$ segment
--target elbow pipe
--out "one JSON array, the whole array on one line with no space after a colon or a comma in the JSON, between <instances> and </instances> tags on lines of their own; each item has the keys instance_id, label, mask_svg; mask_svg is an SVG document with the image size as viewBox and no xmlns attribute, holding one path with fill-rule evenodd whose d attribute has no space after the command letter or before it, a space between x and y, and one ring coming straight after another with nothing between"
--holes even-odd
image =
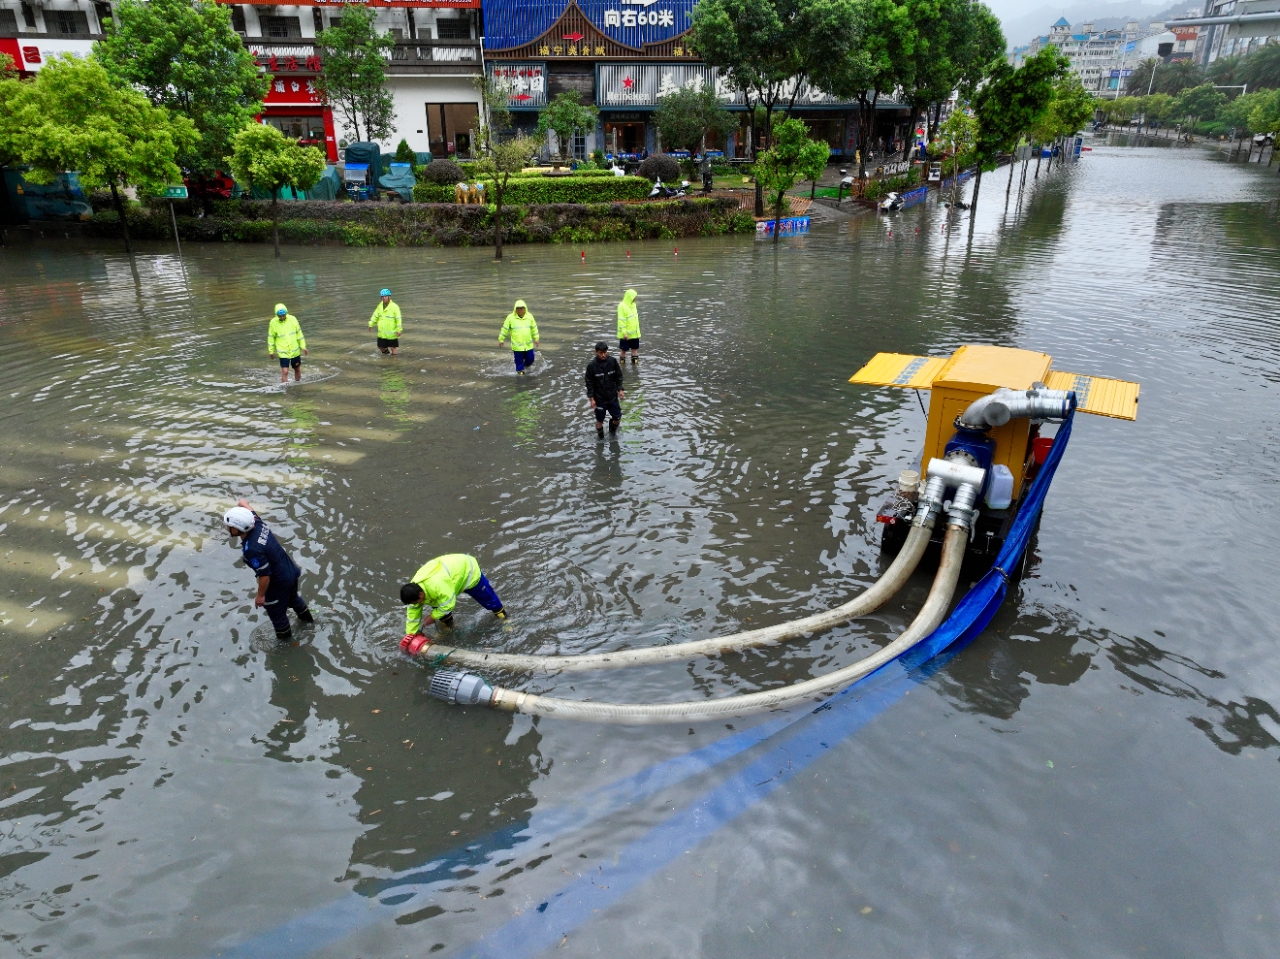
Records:
<instances>
[{"instance_id":1,"label":"elbow pipe","mask_svg":"<svg viewBox=\"0 0 1280 959\"><path fill-rule=\"evenodd\" d=\"M1003 425L1015 418L1048 419L1064 419L1070 411L1070 391L1061 390L1035 389L1020 391L1001 388L971 404L957 420L957 426L968 429L983 430Z\"/></svg>"}]
</instances>

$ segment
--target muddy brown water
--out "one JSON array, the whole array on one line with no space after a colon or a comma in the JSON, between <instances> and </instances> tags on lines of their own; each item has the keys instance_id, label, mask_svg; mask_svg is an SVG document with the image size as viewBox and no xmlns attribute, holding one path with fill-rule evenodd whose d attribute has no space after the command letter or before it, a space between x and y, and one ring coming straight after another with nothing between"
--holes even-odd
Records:
<instances>
[{"instance_id":1,"label":"muddy brown water","mask_svg":"<svg viewBox=\"0 0 1280 959\"><path fill-rule=\"evenodd\" d=\"M130 264L117 245L13 241L0 252L0 817L0 955L97 957L526 955L709 956L1264 956L1280 941L1276 855L1280 802L1275 501L1280 490L1280 249L1275 171L1223 163L1200 149L1128 148L1096 141L1078 165L1032 181L1005 206L1003 172L987 177L974 231L931 204L893 216L824 223L776 247L739 237L588 247L516 247L496 266L487 251L315 249L226 246L148 247ZM1043 349L1062 368L1141 381L1137 423L1080 416L1022 580L986 632L952 660L830 737L807 710L697 727L607 728L448 707L427 697L428 673L399 657L398 583L438 552L473 552L513 613L499 624L463 597L453 642L510 651L582 651L694 638L783 620L841 602L880 572L874 507L923 442L924 419L914 394L854 387L845 381L876 350L943 355L965 342ZM565 696L663 702L758 689L832 669L892 635L915 613L929 582L923 574L877 615L813 639L721 660L515 682ZM241 494L258 505L300 564L320 626L296 646L278 650L221 530L219 514ZM586 412L581 372L625 287L638 289L644 337L617 441L597 442ZM302 385L281 390L265 349L266 318L279 300L301 319L310 349ZM518 381L496 331L515 298L527 299L543 336L536 374ZM365 324L385 284L405 310L403 355L380 357Z\"/></svg>"}]
</instances>

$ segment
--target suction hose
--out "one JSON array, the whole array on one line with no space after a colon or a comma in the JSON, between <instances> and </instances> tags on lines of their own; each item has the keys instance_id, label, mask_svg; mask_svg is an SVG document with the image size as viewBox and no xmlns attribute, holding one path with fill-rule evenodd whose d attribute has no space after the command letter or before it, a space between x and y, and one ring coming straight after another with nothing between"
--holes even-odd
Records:
<instances>
[{"instance_id":1,"label":"suction hose","mask_svg":"<svg viewBox=\"0 0 1280 959\"><path fill-rule=\"evenodd\" d=\"M464 702L486 702L500 710L552 717L633 725L701 721L741 715L796 703L844 687L889 662L934 631L945 618L957 585L970 530L967 513L953 515L946 531L939 568L928 596L918 615L903 633L886 646L856 662L831 673L782 688L717 699L665 704L637 704L575 701L537 695L489 685L475 675L449 671L437 673L431 687L434 694L437 679L442 687L455 686L471 679ZM461 700L439 696L453 703Z\"/></svg>"},{"instance_id":2,"label":"suction hose","mask_svg":"<svg viewBox=\"0 0 1280 959\"><path fill-rule=\"evenodd\" d=\"M578 672L619 668L706 656L713 657L748 648L776 644L805 635L821 632L870 613L887 601L909 580L928 546L941 500L940 494L936 503L921 504L906 541L887 571L867 590L839 607L781 624L712 638L676 644L599 653L560 656L494 653L453 647L431 642L426 637L402 640L401 647L411 655L425 659L433 666L451 665L522 672L551 671Z\"/></svg>"}]
</instances>

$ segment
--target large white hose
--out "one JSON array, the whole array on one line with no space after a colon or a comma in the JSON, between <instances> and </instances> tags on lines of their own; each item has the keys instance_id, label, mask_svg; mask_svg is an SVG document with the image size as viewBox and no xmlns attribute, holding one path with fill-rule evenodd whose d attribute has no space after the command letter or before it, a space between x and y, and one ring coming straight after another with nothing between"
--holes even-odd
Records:
<instances>
[{"instance_id":1,"label":"large white hose","mask_svg":"<svg viewBox=\"0 0 1280 959\"><path fill-rule=\"evenodd\" d=\"M922 516L920 525L913 524L904 545L888 569L871 587L843 605L799 619L763 628L683 643L599 653L571 655L530 655L497 653L458 648L436 643L425 644L414 655L428 661L431 666L460 666L517 672L556 671L572 672L599 670L690 659L700 656L714 657L742 649L774 644L824 631L872 612L894 595L908 580L918 565L929 543L934 521L930 513Z\"/></svg>"},{"instance_id":2,"label":"large white hose","mask_svg":"<svg viewBox=\"0 0 1280 959\"><path fill-rule=\"evenodd\" d=\"M498 687L493 689L489 704L501 710L559 718L635 725L700 721L737 716L795 703L844 687L889 662L927 636L945 619L956 588L968 539L968 527L953 523L948 526L939 567L926 602L908 628L888 645L861 660L825 675L777 689L717 699L661 704L638 704L576 701L535 695Z\"/></svg>"}]
</instances>

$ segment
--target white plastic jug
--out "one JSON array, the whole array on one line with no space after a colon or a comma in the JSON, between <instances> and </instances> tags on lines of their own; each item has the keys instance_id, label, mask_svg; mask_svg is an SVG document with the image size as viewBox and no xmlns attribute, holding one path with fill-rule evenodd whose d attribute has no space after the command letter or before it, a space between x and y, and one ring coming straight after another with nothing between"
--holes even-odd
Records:
<instances>
[{"instance_id":1,"label":"white plastic jug","mask_svg":"<svg viewBox=\"0 0 1280 959\"><path fill-rule=\"evenodd\" d=\"M1008 508L1012 502L1014 486L1013 476L1008 467L1002 464L997 464L992 467L991 476L985 499L986 507L995 510L1003 510Z\"/></svg>"}]
</instances>

